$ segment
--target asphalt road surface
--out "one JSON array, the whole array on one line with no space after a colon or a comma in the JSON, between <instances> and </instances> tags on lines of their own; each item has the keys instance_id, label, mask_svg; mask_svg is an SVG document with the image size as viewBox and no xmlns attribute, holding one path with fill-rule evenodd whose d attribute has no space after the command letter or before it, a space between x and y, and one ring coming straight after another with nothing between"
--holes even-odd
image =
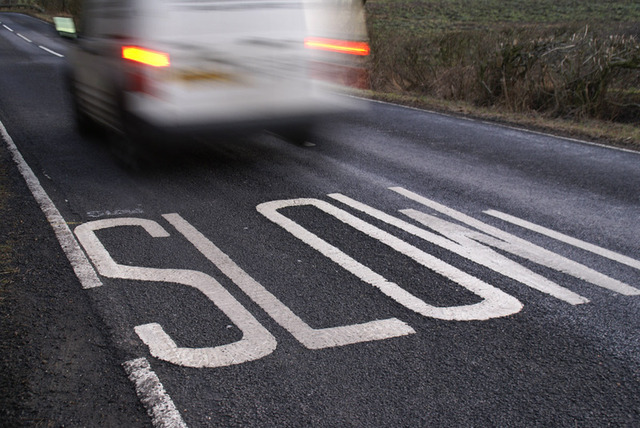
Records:
<instances>
[{"instance_id":1,"label":"asphalt road surface","mask_svg":"<svg viewBox=\"0 0 640 428\"><path fill-rule=\"evenodd\" d=\"M21 14L0 14L0 115L3 142L1 187L10 194L2 211L3 248L15 258L2 302L3 366L2 403L6 423L57 426L537 426L640 426L640 154L480 122L367 101L368 110L319 125L311 148L294 146L268 133L241 140L204 141L181 150L159 150L142 170L124 169L103 139L83 138L76 132L63 80L67 43L47 24Z\"/></svg>"}]
</instances>

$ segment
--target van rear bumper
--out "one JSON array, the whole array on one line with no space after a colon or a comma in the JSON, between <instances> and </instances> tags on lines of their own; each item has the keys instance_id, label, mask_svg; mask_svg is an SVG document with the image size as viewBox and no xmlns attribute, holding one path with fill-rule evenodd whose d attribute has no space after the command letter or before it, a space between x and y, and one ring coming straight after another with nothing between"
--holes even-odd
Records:
<instances>
[{"instance_id":1,"label":"van rear bumper","mask_svg":"<svg viewBox=\"0 0 640 428\"><path fill-rule=\"evenodd\" d=\"M341 114L335 111L318 114L307 114L276 118L260 118L221 122L215 121L192 124L163 124L153 123L135 115L128 115L125 126L125 133L137 139L152 143L175 145L186 139L216 139L230 137L239 137L248 136L265 130L277 133L286 133L311 128L315 123L336 120Z\"/></svg>"},{"instance_id":2,"label":"van rear bumper","mask_svg":"<svg viewBox=\"0 0 640 428\"><path fill-rule=\"evenodd\" d=\"M346 97L340 97L342 102L328 104L311 109L298 109L298 111L280 112L273 114L253 115L249 116L200 118L196 121L186 122L154 119L132 112L126 113L125 132L147 140L169 143L176 143L185 138L209 138L244 135L252 134L264 130L268 130L276 132L286 132L290 130L300 130L311 127L314 123L335 120L345 113L364 110L364 103L360 100L350 99Z\"/></svg>"}]
</instances>

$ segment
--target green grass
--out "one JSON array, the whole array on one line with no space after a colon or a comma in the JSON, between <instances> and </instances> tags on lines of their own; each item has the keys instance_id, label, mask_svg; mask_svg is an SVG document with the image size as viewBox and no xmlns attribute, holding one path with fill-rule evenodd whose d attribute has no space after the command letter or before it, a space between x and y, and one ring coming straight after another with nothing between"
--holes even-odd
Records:
<instances>
[{"instance_id":1,"label":"green grass","mask_svg":"<svg viewBox=\"0 0 640 428\"><path fill-rule=\"evenodd\" d=\"M540 24L551 25L572 22L625 23L636 24L640 23L640 3L636 0L620 0L616 1L596 0L368 0L366 6L371 29L378 30L408 31L415 33L433 30L451 30L456 28L483 27L490 27L496 24Z\"/></svg>"}]
</instances>

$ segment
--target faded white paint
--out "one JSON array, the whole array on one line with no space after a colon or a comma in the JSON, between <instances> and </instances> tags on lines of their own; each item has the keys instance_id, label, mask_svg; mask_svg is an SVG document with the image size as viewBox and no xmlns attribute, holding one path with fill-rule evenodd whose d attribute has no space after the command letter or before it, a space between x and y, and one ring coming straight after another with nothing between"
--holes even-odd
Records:
<instances>
[{"instance_id":1,"label":"faded white paint","mask_svg":"<svg viewBox=\"0 0 640 428\"><path fill-rule=\"evenodd\" d=\"M164 387L157 376L152 370L149 363L146 358L139 358L122 363L129 378L134 384L138 396L152 420L152 424L157 428L185 428L187 427L171 398L166 392Z\"/></svg>"}]
</instances>

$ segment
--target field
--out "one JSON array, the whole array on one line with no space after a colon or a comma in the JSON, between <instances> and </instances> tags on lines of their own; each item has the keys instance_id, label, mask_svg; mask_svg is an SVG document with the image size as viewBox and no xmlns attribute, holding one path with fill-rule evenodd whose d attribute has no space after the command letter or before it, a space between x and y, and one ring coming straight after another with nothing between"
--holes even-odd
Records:
<instances>
[{"instance_id":1,"label":"field","mask_svg":"<svg viewBox=\"0 0 640 428\"><path fill-rule=\"evenodd\" d=\"M438 108L471 111L483 115L490 114L503 118L542 122L561 123L581 135L611 139L640 141L640 1L550 0L368 0L366 6L373 54L371 62L372 89L378 97Z\"/></svg>"},{"instance_id":2,"label":"field","mask_svg":"<svg viewBox=\"0 0 640 428\"><path fill-rule=\"evenodd\" d=\"M634 0L602 1L590 0L414 0L369 0L366 4L372 28L379 30L397 29L419 33L430 30L449 30L457 28L484 28L506 23L518 25L539 24L565 24L570 22L593 23L604 23L608 24L617 22L640 23L640 3Z\"/></svg>"}]
</instances>

